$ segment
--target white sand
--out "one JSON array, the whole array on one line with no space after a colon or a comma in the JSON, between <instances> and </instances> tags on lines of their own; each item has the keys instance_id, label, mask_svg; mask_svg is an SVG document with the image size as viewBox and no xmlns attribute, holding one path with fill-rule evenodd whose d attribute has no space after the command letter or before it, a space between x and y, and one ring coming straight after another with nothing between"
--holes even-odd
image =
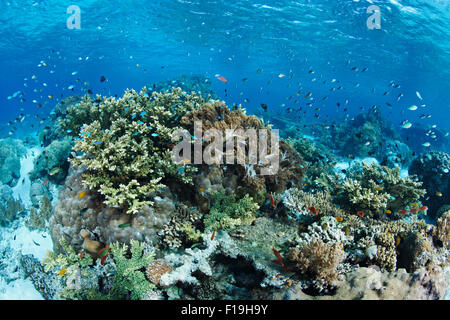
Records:
<instances>
[{"instance_id":1,"label":"white sand","mask_svg":"<svg viewBox=\"0 0 450 320\"><path fill-rule=\"evenodd\" d=\"M51 251L53 247L53 243L50 236L47 232L31 231L24 225L26 219L22 218L16 221L8 228L0 228L0 250L12 250L11 256L17 258L2 262L7 264L9 269L15 270L14 266L19 263L17 253L30 254L41 261L45 258L47 251ZM30 192L31 183L29 178L29 174L33 169L33 160L41 153L41 148L34 148L27 149L27 153L21 160L20 178L18 184L12 188L14 199L22 201L27 210L31 207ZM18 279L7 284L5 280L0 277L0 300L15 299L30 299L34 300L43 298L39 292L34 287L30 279ZM24 178L24 183L21 182Z\"/></svg>"}]
</instances>

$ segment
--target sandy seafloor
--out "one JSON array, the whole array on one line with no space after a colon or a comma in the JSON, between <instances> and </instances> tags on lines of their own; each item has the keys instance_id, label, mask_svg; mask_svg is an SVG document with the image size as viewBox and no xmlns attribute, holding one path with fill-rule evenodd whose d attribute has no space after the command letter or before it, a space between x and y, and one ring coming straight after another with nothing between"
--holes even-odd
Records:
<instances>
[{"instance_id":1,"label":"sandy seafloor","mask_svg":"<svg viewBox=\"0 0 450 320\"><path fill-rule=\"evenodd\" d=\"M42 296L35 288L30 278L25 279L19 265L19 259L20 253L24 255L30 254L42 262L48 251L53 249L53 243L49 233L40 231L31 231L25 225L26 217L22 217L16 220L7 228L0 228L0 300L43 300ZM25 178L24 183L18 184L12 188L15 200L21 200L27 210L31 208L30 191L31 182L30 184L29 174L33 169L33 161L41 152L40 148L35 147L27 149L27 154L21 160L20 181ZM352 163L347 162L341 162L336 164L335 168L337 171L348 168ZM377 162L376 158L356 158L352 162L364 161L367 163ZM53 186L52 192L53 196L52 204L54 205L58 200L58 190ZM450 276L449 274L447 292L444 298L446 300L450 300ZM404 169L401 172L401 176L408 176L408 171Z\"/></svg>"}]
</instances>

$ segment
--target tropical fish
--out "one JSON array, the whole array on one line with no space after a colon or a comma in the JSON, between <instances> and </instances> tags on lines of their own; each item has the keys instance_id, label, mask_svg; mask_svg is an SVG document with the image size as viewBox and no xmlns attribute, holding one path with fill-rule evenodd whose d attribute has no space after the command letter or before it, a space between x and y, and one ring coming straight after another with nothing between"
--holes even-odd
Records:
<instances>
[{"instance_id":1,"label":"tropical fish","mask_svg":"<svg viewBox=\"0 0 450 320\"><path fill-rule=\"evenodd\" d=\"M308 206L308 209L312 214L317 215L318 215L318 211L314 206L310 206L309 208Z\"/></svg>"},{"instance_id":2,"label":"tropical fish","mask_svg":"<svg viewBox=\"0 0 450 320\"><path fill-rule=\"evenodd\" d=\"M78 194L78 198L83 198L87 193L87 191L85 190L83 191L82 192Z\"/></svg>"},{"instance_id":3,"label":"tropical fish","mask_svg":"<svg viewBox=\"0 0 450 320\"><path fill-rule=\"evenodd\" d=\"M131 226L131 223L123 223L125 224L121 224L117 227L121 228L125 228Z\"/></svg>"},{"instance_id":4,"label":"tropical fish","mask_svg":"<svg viewBox=\"0 0 450 320\"><path fill-rule=\"evenodd\" d=\"M409 110L414 111L418 109L419 108L415 105L411 105L408 109Z\"/></svg>"},{"instance_id":5,"label":"tropical fish","mask_svg":"<svg viewBox=\"0 0 450 320\"><path fill-rule=\"evenodd\" d=\"M227 81L229 80L222 76L216 76L217 79L225 83L229 82Z\"/></svg>"},{"instance_id":6,"label":"tropical fish","mask_svg":"<svg viewBox=\"0 0 450 320\"><path fill-rule=\"evenodd\" d=\"M66 269L62 269L57 273L61 276L67 273L67 270Z\"/></svg>"},{"instance_id":7,"label":"tropical fish","mask_svg":"<svg viewBox=\"0 0 450 320\"><path fill-rule=\"evenodd\" d=\"M52 176L60 172L61 170L61 168L57 167L53 168L49 173L50 176Z\"/></svg>"},{"instance_id":8,"label":"tropical fish","mask_svg":"<svg viewBox=\"0 0 450 320\"><path fill-rule=\"evenodd\" d=\"M267 193L267 194L270 199L272 207L275 208L276 206L275 205L273 196L269 193Z\"/></svg>"},{"instance_id":9,"label":"tropical fish","mask_svg":"<svg viewBox=\"0 0 450 320\"><path fill-rule=\"evenodd\" d=\"M214 239L216 230L216 228L215 226L211 237L211 241Z\"/></svg>"}]
</instances>

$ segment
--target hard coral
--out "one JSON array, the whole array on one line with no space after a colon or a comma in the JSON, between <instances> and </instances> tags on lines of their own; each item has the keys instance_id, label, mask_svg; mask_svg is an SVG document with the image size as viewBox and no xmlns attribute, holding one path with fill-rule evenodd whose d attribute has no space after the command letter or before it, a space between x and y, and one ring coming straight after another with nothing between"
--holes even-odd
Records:
<instances>
[{"instance_id":1,"label":"hard coral","mask_svg":"<svg viewBox=\"0 0 450 320\"><path fill-rule=\"evenodd\" d=\"M86 96L78 108L69 108L67 118L64 123L77 133L81 130L80 137L77 141L74 149L83 153L79 156L70 160L77 166L86 168L83 177L85 184L105 196L105 204L125 208L128 213L136 213L146 205L154 203L150 199L164 184L171 180L187 183L192 182L189 173L194 171L192 167L176 164L172 161L169 147L172 142L172 134L177 128L177 119L187 112L199 107L204 101L201 96L184 94L180 89L174 89L170 92L147 94L145 88L139 93L133 90L127 90L120 99L98 97L94 102ZM179 168L183 169L184 174L179 173Z\"/></svg>"},{"instance_id":2,"label":"hard coral","mask_svg":"<svg viewBox=\"0 0 450 320\"><path fill-rule=\"evenodd\" d=\"M332 285L338 276L336 269L342 260L344 255L343 247L342 243L324 243L314 237L309 243L304 244L298 248L291 248L288 253L287 258L295 266L295 270L301 274L307 274L313 277L316 282L315 286L318 288L325 288Z\"/></svg>"},{"instance_id":3,"label":"hard coral","mask_svg":"<svg viewBox=\"0 0 450 320\"><path fill-rule=\"evenodd\" d=\"M374 213L377 210L388 209L394 212L405 208L413 202L425 195L425 190L420 188L422 183L414 180L414 176L401 177L399 168L391 169L387 167L381 166L375 163L369 164L362 162L362 165L357 164L349 169L351 178L346 179L341 187L336 190L336 201L348 209L355 212L362 210Z\"/></svg>"}]
</instances>

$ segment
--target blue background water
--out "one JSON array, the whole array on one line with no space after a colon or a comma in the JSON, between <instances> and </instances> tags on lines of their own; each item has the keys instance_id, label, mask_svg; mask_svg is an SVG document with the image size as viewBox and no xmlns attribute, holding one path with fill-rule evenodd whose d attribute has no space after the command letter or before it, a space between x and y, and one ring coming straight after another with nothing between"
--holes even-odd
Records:
<instances>
[{"instance_id":1,"label":"blue background water","mask_svg":"<svg viewBox=\"0 0 450 320\"><path fill-rule=\"evenodd\" d=\"M433 0L421 1L351 1L345 0L286 1L239 1L235 0L197 1L146 1L142 0L126 1L5 1L0 1L0 98L2 110L0 125L0 136L6 137L10 128L5 124L22 112L31 116L38 113L44 118L58 100L48 98L49 93L56 98L81 92L82 82L89 81L91 90L105 94L120 94L124 88L139 88L157 81L171 79L182 74L202 74L210 77L220 97L230 103L242 103L250 112L260 108L260 103L267 103L271 110L279 109L281 104L292 105L293 101L285 99L297 93L301 82L301 96L311 91L316 99L316 107L320 107L321 121L344 118L342 108L337 108L335 103L349 100L348 112L352 115L375 104L381 106L382 112L396 124L405 119L426 125L436 124L445 130L449 130L450 82L450 2ZM70 30L66 27L67 7L73 4L81 6L81 30ZM381 8L381 30L369 30L365 22L370 15L365 11L373 3ZM16 125L17 129L13 136L22 135L32 131L25 123ZM22 104L18 98L6 99L19 89L27 100ZM416 111L408 111L407 106L422 103L428 105ZM315 112L311 110L302 117L312 121ZM215 78L216 73L230 80L226 84ZM394 89L388 85L392 80L401 85L400 89ZM430 119L418 119L421 113L432 114ZM50 102L41 108L37 108L34 98L38 103ZM331 92L330 88L339 85L344 89ZM48 67L38 67L39 61L46 61ZM422 102L416 97L416 90L423 96ZM397 96L401 92L405 96L397 103ZM332 78L339 80L338 84L329 84ZM102 83L98 80L103 75L108 79ZM71 85L75 86L74 93L66 88ZM352 71L351 67L359 67L359 72ZM390 91L390 95L382 96L384 91ZM311 69L315 70L313 76L307 72ZM279 79L280 72L288 76ZM386 102L392 103L392 109L386 106ZM310 80L315 77L319 78L315 83ZM365 67L369 68L367 72L360 72ZM330 96L322 103L323 96Z\"/></svg>"}]
</instances>

